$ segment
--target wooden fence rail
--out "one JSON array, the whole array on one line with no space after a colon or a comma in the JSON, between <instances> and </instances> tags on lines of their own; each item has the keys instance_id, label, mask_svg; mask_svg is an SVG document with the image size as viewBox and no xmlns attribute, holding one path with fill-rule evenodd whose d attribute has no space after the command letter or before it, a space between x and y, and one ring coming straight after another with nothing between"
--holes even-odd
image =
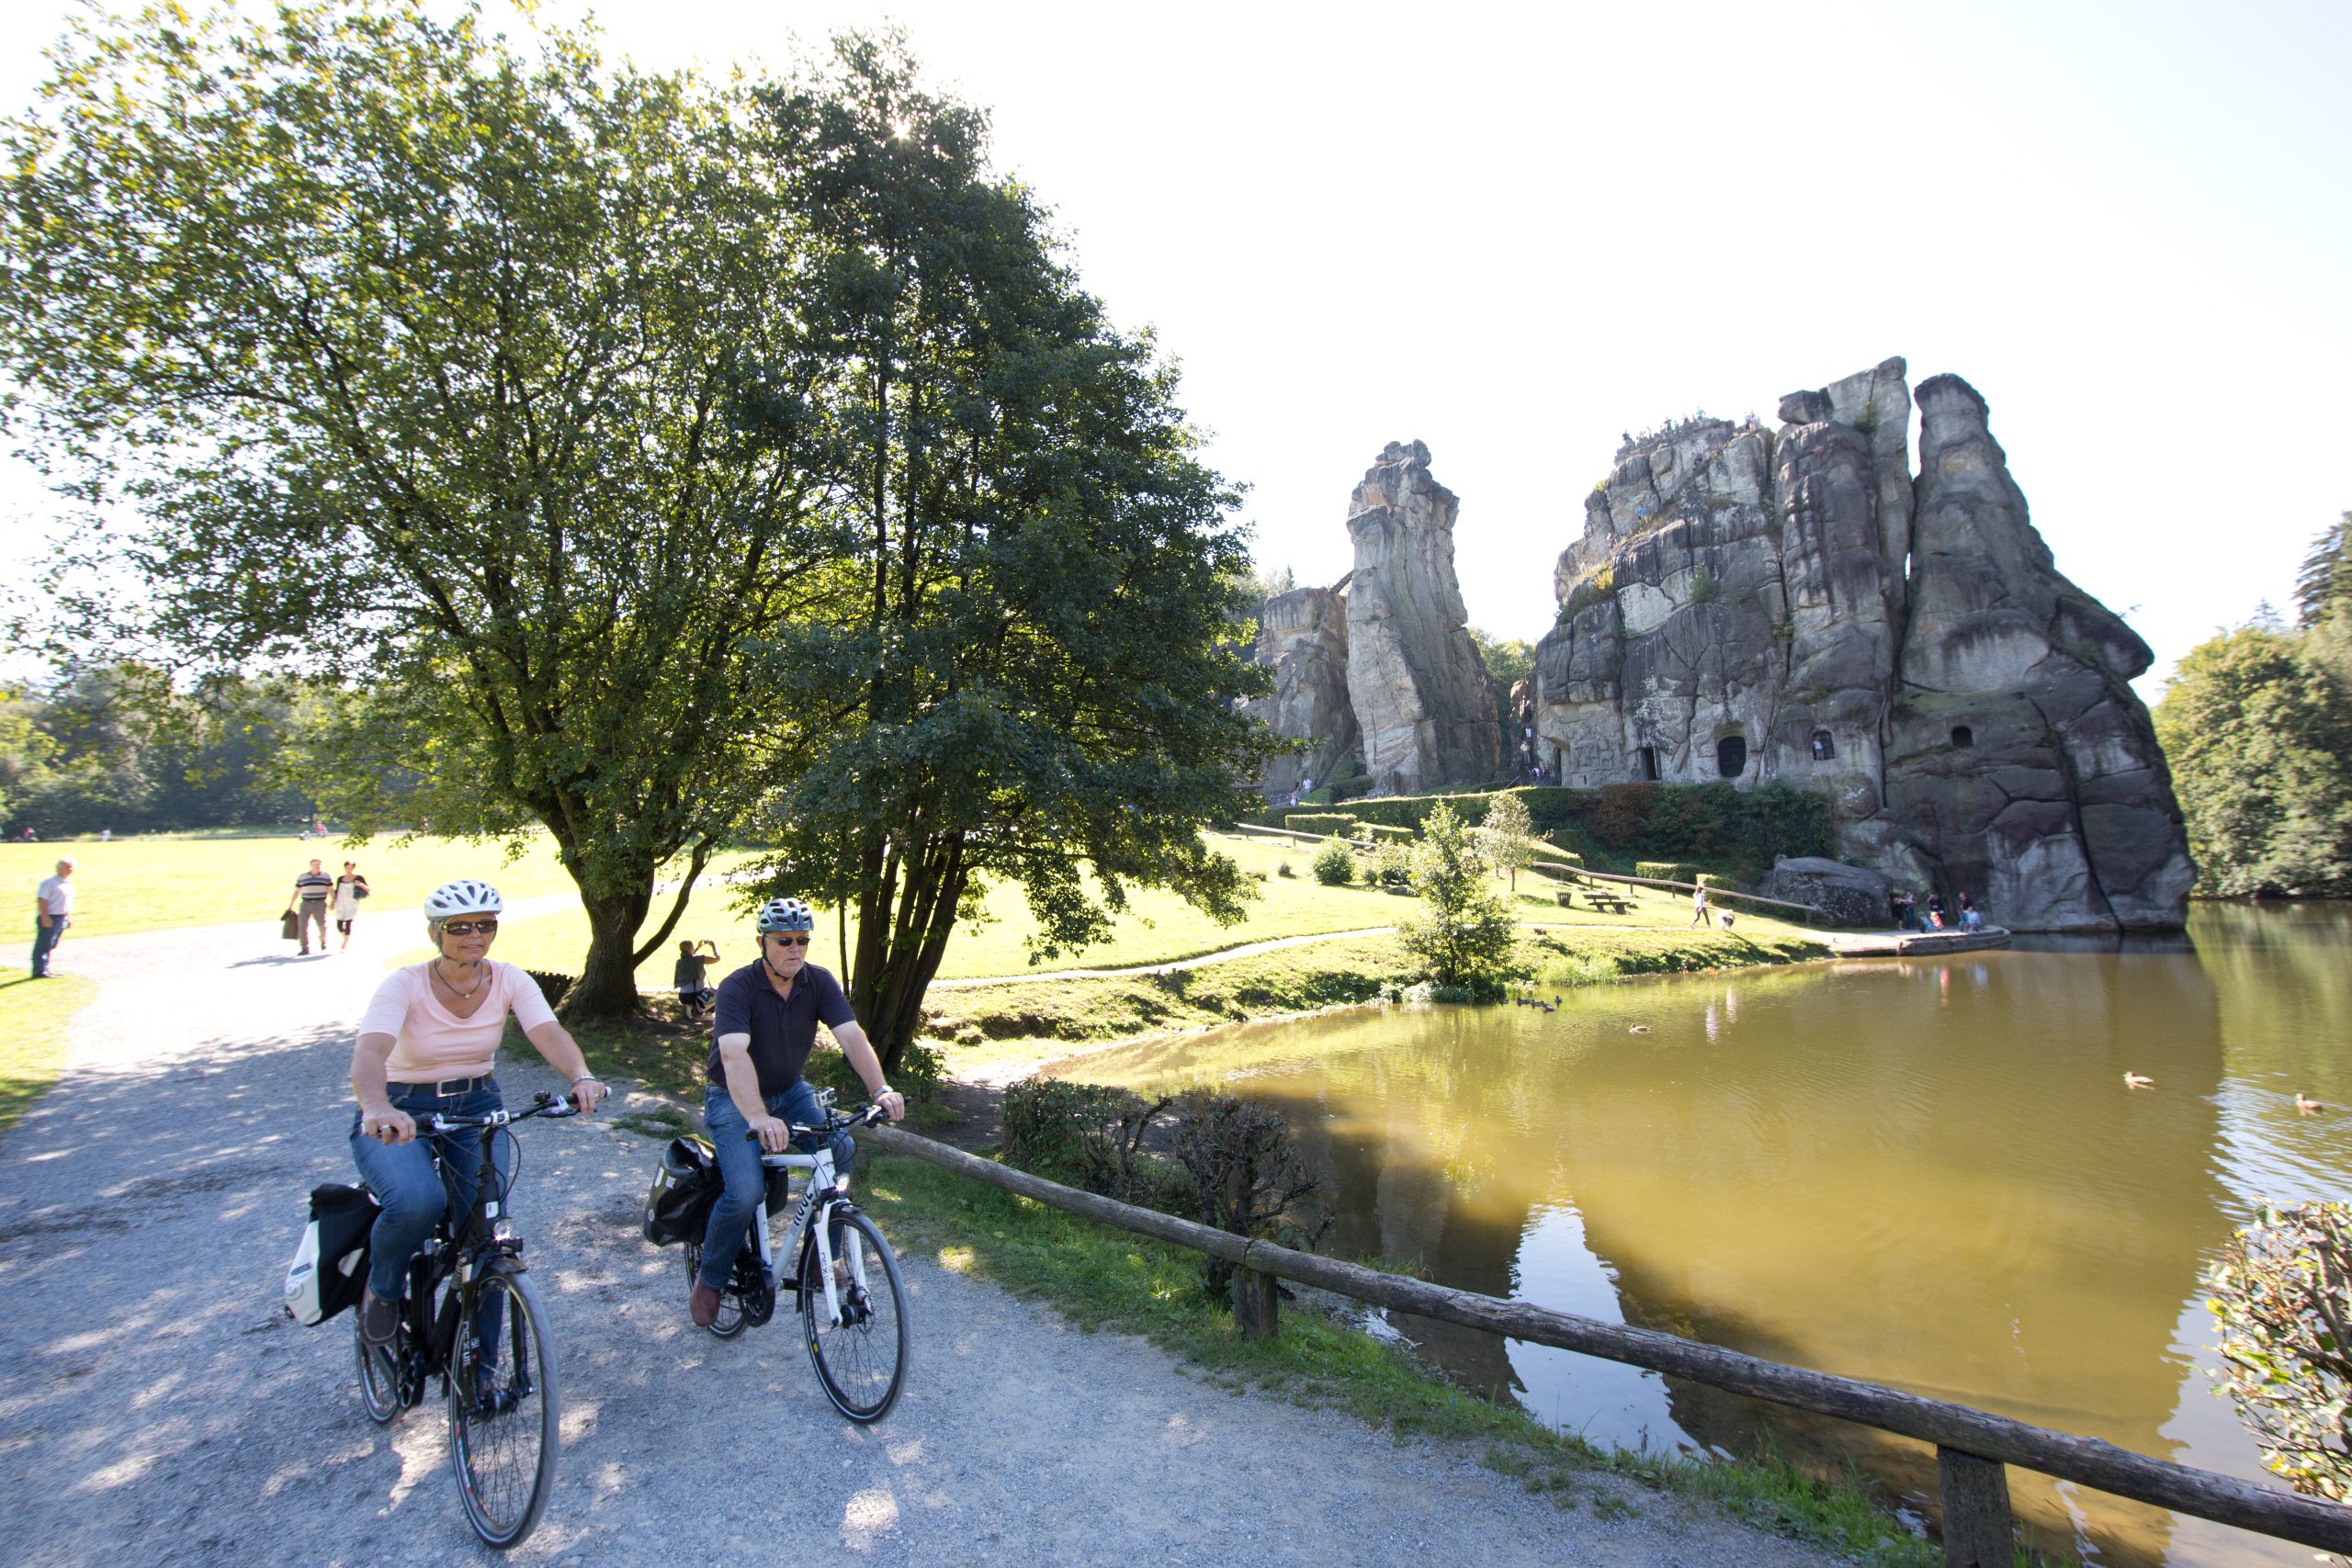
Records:
<instances>
[{"instance_id":1,"label":"wooden fence rail","mask_svg":"<svg viewBox=\"0 0 2352 1568\"><path fill-rule=\"evenodd\" d=\"M876 1127L873 1138L885 1150L930 1163L1066 1212L1230 1261L1239 1267L1236 1295L1271 1311L1270 1277L1289 1280L1378 1306L1613 1360L1730 1392L1861 1424L1936 1446L1948 1561L1955 1568L2009 1568L2012 1525L2002 1464L2010 1464L2157 1506L2334 1552L2352 1552L2352 1507L2141 1455L2098 1439L2059 1433L1979 1410L1857 1380L1779 1364L1673 1336L1452 1289L1255 1240L1068 1187L894 1128Z\"/></svg>"}]
</instances>

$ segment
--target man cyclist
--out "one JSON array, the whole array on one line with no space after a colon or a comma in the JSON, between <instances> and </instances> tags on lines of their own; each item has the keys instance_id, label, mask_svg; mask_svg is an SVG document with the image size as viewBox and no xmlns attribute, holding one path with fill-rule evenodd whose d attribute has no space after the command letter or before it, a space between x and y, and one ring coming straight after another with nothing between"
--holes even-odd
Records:
<instances>
[{"instance_id":1,"label":"man cyclist","mask_svg":"<svg viewBox=\"0 0 2352 1568\"><path fill-rule=\"evenodd\" d=\"M814 1135L793 1138L788 1124L814 1125L820 1120L816 1092L801 1075L820 1021L828 1028L876 1104L895 1122L904 1117L904 1099L888 1086L878 1059L858 1023L837 980L828 970L806 961L814 923L811 907L797 897L778 897L763 906L756 918L759 958L727 976L717 989L713 1045L707 1059L706 1125L725 1185L707 1224L698 1275L689 1293L690 1314L697 1326L709 1327L766 1185L761 1153L816 1152ZM855 1148L846 1134L835 1134L830 1145L838 1170L848 1172Z\"/></svg>"}]
</instances>

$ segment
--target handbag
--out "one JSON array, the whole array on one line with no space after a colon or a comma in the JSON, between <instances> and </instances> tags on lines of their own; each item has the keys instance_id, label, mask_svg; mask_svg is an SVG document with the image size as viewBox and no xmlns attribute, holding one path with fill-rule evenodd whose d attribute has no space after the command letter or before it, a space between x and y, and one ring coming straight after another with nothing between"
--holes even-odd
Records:
<instances>
[{"instance_id":1,"label":"handbag","mask_svg":"<svg viewBox=\"0 0 2352 1568\"><path fill-rule=\"evenodd\" d=\"M299 942L301 936L300 917L293 908L288 908L284 912L281 921L281 940Z\"/></svg>"}]
</instances>

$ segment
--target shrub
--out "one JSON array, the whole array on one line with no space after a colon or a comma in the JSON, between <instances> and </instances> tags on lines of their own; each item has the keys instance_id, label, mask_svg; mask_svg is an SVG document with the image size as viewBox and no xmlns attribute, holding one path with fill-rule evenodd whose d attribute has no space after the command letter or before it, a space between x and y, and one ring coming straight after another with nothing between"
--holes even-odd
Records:
<instances>
[{"instance_id":1,"label":"shrub","mask_svg":"<svg viewBox=\"0 0 2352 1568\"><path fill-rule=\"evenodd\" d=\"M2266 1465L2299 1492L2341 1502L2352 1497L2352 1429L2347 1428L2346 1405L2352 1399L2352 1366L2347 1366L2342 1337L2352 1314L2352 1207L2340 1202L2308 1202L2282 1211L2264 1206L2255 1224L2235 1233L2207 1278L2210 1308L2221 1331L2222 1365L2215 1374L2264 1452Z\"/></svg>"},{"instance_id":2,"label":"shrub","mask_svg":"<svg viewBox=\"0 0 2352 1568\"><path fill-rule=\"evenodd\" d=\"M1427 967L1430 980L1440 987L1464 987L1476 995L1499 995L1502 980L1515 972L1511 953L1514 931L1511 917L1490 880L1489 866L1474 830L1442 801L1429 818L1421 839L1411 852L1412 882L1422 901L1419 912L1401 924L1399 935L1405 949Z\"/></svg>"},{"instance_id":3,"label":"shrub","mask_svg":"<svg viewBox=\"0 0 2352 1568\"><path fill-rule=\"evenodd\" d=\"M1691 882L1698 874L1697 868L1685 863L1664 861L1639 861L1634 863L1634 876L1663 881Z\"/></svg>"},{"instance_id":4,"label":"shrub","mask_svg":"<svg viewBox=\"0 0 2352 1568\"><path fill-rule=\"evenodd\" d=\"M1283 826L1291 831L1345 837L1352 835L1358 824L1358 818L1353 815L1332 813L1291 813L1284 818Z\"/></svg>"},{"instance_id":5,"label":"shrub","mask_svg":"<svg viewBox=\"0 0 2352 1568\"><path fill-rule=\"evenodd\" d=\"M944 1055L937 1047L910 1041L889 1076L891 1085L911 1100L935 1100L946 1073ZM866 1090L844 1055L838 1051L813 1052L804 1069L805 1076L820 1089L834 1089L842 1097L842 1103L865 1100Z\"/></svg>"},{"instance_id":6,"label":"shrub","mask_svg":"<svg viewBox=\"0 0 2352 1568\"><path fill-rule=\"evenodd\" d=\"M1290 863L1286 861L1278 863L1277 870L1277 875L1282 878L1295 878L1295 874Z\"/></svg>"},{"instance_id":7,"label":"shrub","mask_svg":"<svg viewBox=\"0 0 2352 1568\"><path fill-rule=\"evenodd\" d=\"M1313 859L1311 865L1317 880L1324 886L1338 886L1350 885L1354 880L1355 867L1353 855L1344 843L1333 841L1325 845Z\"/></svg>"},{"instance_id":8,"label":"shrub","mask_svg":"<svg viewBox=\"0 0 2352 1568\"><path fill-rule=\"evenodd\" d=\"M1332 1222L1328 1213L1310 1225L1298 1211L1302 1201L1318 1191L1321 1183L1300 1151L1284 1118L1266 1106L1197 1090L1180 1102L1173 1147L1175 1158L1192 1182L1202 1223L1236 1235L1272 1240L1311 1251ZM1204 1282L1213 1293L1229 1291L1235 1267L1226 1260L1204 1257Z\"/></svg>"},{"instance_id":9,"label":"shrub","mask_svg":"<svg viewBox=\"0 0 2352 1568\"><path fill-rule=\"evenodd\" d=\"M1409 844L1417 837L1414 829L1366 822L1359 825L1358 835L1378 843Z\"/></svg>"},{"instance_id":10,"label":"shrub","mask_svg":"<svg viewBox=\"0 0 2352 1568\"><path fill-rule=\"evenodd\" d=\"M1170 1213L1186 1213L1196 1205L1187 1173L1146 1151L1142 1144L1153 1120L1173 1102L1167 1097L1149 1102L1121 1088L1028 1077L1007 1087L1003 1100L1000 1153L1007 1163L1092 1192Z\"/></svg>"},{"instance_id":11,"label":"shrub","mask_svg":"<svg viewBox=\"0 0 2352 1568\"><path fill-rule=\"evenodd\" d=\"M1371 880L1384 887L1408 886L1410 880L1409 854L1403 845L1392 841L1381 845L1375 856Z\"/></svg>"},{"instance_id":12,"label":"shrub","mask_svg":"<svg viewBox=\"0 0 2352 1568\"><path fill-rule=\"evenodd\" d=\"M1663 787L1655 784L1614 784L1602 786L1587 825L1591 836L1605 847L1615 851L1627 848L1646 836Z\"/></svg>"}]
</instances>

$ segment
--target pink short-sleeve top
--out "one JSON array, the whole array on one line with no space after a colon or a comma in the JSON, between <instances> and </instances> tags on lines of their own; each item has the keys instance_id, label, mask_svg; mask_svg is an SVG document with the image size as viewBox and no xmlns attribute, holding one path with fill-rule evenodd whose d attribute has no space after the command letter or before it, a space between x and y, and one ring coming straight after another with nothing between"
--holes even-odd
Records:
<instances>
[{"instance_id":1,"label":"pink short-sleeve top","mask_svg":"<svg viewBox=\"0 0 2352 1568\"><path fill-rule=\"evenodd\" d=\"M387 1061L387 1077L391 1082L414 1083L489 1075L510 1011L526 1032L555 1019L536 981L526 971L510 964L486 961L483 983L491 992L470 1017L458 1018L436 993L424 964L394 971L377 988L361 1020L358 1032L394 1034L397 1042Z\"/></svg>"}]
</instances>

